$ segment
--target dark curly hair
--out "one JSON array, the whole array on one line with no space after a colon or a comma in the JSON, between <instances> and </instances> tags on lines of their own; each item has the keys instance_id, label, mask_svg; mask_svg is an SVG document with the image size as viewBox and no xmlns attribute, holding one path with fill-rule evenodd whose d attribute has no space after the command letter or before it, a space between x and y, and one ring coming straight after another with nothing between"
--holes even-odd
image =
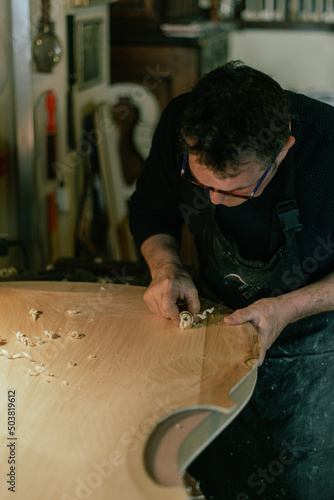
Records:
<instances>
[{"instance_id":1,"label":"dark curly hair","mask_svg":"<svg viewBox=\"0 0 334 500\"><path fill-rule=\"evenodd\" d=\"M184 148L190 153L196 154L201 164L224 176L224 172L238 171L241 165L255 159L263 169L278 155L290 134L289 125L290 120L288 99L285 92L276 81L267 75L255 69L249 67L240 61L231 61L204 75L195 85L190 95L181 130L181 139Z\"/></svg>"}]
</instances>

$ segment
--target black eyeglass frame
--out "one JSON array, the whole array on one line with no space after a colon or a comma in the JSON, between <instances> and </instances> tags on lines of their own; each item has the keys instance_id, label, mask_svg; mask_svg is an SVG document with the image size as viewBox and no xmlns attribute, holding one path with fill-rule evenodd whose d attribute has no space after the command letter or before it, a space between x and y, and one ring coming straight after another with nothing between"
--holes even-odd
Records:
<instances>
[{"instance_id":1,"label":"black eyeglass frame","mask_svg":"<svg viewBox=\"0 0 334 500\"><path fill-rule=\"evenodd\" d=\"M185 151L182 164L181 171L181 175L185 180L194 184L200 187L207 189L211 192L234 197L239 198L246 200L249 200L253 198L260 187L262 183L271 169L275 162L275 160L272 161L259 180L256 185L253 191L248 195L242 195L222 190L205 185L195 179L191 179L183 176L185 175L187 155L187 151Z\"/></svg>"}]
</instances>

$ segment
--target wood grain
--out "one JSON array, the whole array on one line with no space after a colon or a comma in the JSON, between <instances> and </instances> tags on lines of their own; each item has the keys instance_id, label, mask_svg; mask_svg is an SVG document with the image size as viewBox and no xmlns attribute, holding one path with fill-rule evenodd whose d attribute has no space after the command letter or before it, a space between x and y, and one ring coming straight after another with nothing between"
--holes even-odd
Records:
<instances>
[{"instance_id":1,"label":"wood grain","mask_svg":"<svg viewBox=\"0 0 334 500\"><path fill-rule=\"evenodd\" d=\"M231 389L254 372L259 354L258 335L251 326L227 327L222 321L226 310L217 305L214 315L203 328L181 330L168 321L152 314L142 300L144 288L125 285L86 283L0 283L0 327L1 349L12 355L25 352L36 361L32 362L26 358L10 359L5 355L0 356L0 400L1 414L0 441L1 499L13 498L4 480L8 471L7 393L16 390L16 499L41 498L48 500L119 500L182 500L188 497L177 470L199 452L225 424L237 405L229 395ZM13 332L20 331L30 338L38 337L48 341L28 347L18 341ZM29 369L34 369L37 364L54 373L53 377L43 375L29 376ZM161 444L167 432L175 433L169 453ZM147 446L163 421L167 424L152 448ZM29 314L30 307L42 312L35 322ZM73 330L83 334L83 338L75 340L66 335ZM52 330L59 336L53 340L45 337L44 330ZM167 478L160 478L158 471L165 470ZM178 451L182 444L184 449L180 459ZM71 315L67 311L81 311Z\"/></svg>"}]
</instances>

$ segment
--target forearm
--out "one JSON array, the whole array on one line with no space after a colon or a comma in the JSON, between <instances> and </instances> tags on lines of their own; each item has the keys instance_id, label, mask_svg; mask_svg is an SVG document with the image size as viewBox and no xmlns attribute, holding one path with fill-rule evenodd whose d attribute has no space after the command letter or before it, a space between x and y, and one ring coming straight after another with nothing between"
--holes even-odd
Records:
<instances>
[{"instance_id":1,"label":"forearm","mask_svg":"<svg viewBox=\"0 0 334 500\"><path fill-rule=\"evenodd\" d=\"M150 285L144 293L144 300L153 312L163 317L171 319L177 327L179 324L179 311L177 305L178 299L186 302L188 311L195 315L199 311L200 307L197 290L188 272L183 267L179 254L179 245L177 240L173 237L167 234L160 234L149 237L142 245L141 251L150 269L152 277L152 281Z\"/></svg>"},{"instance_id":2,"label":"forearm","mask_svg":"<svg viewBox=\"0 0 334 500\"><path fill-rule=\"evenodd\" d=\"M172 268L182 268L183 266L179 254L179 245L177 240L173 236L166 234L158 234L152 236L145 240L141 247L141 252L149 267L153 279L155 278L156 274L163 269Z\"/></svg>"},{"instance_id":3,"label":"forearm","mask_svg":"<svg viewBox=\"0 0 334 500\"><path fill-rule=\"evenodd\" d=\"M291 292L280 297L281 301L285 305L289 315L291 323L303 318L311 315L334 310L334 271L324 278L312 284Z\"/></svg>"}]
</instances>

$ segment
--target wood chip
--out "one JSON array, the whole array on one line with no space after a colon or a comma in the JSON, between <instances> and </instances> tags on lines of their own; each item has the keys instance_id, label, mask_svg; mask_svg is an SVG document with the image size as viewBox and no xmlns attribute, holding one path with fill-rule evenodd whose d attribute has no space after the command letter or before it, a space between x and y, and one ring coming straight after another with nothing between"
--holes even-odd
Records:
<instances>
[{"instance_id":1,"label":"wood chip","mask_svg":"<svg viewBox=\"0 0 334 500\"><path fill-rule=\"evenodd\" d=\"M213 313L215 307L211 307L213 308L207 309L202 313L198 313L194 316L198 319L196 321L193 315L188 311L183 311L179 314L180 318L179 328L187 329L195 327L199 327L203 326L203 322L207 319L207 315Z\"/></svg>"},{"instance_id":2,"label":"wood chip","mask_svg":"<svg viewBox=\"0 0 334 500\"><path fill-rule=\"evenodd\" d=\"M15 335L18 341L22 343L27 346L32 347L36 346L36 344L43 344L47 342L48 341L44 340L37 336L35 336L31 338L27 337L26 335L19 331L15 332L14 330L11 330Z\"/></svg>"},{"instance_id":3,"label":"wood chip","mask_svg":"<svg viewBox=\"0 0 334 500\"><path fill-rule=\"evenodd\" d=\"M179 314L180 318L180 320L179 327L183 329L187 329L192 327L193 323L193 315L188 311L184 311Z\"/></svg>"},{"instance_id":4,"label":"wood chip","mask_svg":"<svg viewBox=\"0 0 334 500\"><path fill-rule=\"evenodd\" d=\"M43 312L39 311L35 308L31 308L29 311L29 315L35 320L33 321L36 321L42 313Z\"/></svg>"},{"instance_id":5,"label":"wood chip","mask_svg":"<svg viewBox=\"0 0 334 500\"><path fill-rule=\"evenodd\" d=\"M0 356L4 356L8 358L6 359L16 359L25 357L26 358L30 361L35 362L35 360L28 354L24 352L19 353L12 355L9 354L7 350L0 349Z\"/></svg>"},{"instance_id":6,"label":"wood chip","mask_svg":"<svg viewBox=\"0 0 334 500\"><path fill-rule=\"evenodd\" d=\"M55 339L59 337L59 335L58 335L53 331L49 330L45 330L44 333L45 336L51 339Z\"/></svg>"},{"instance_id":7,"label":"wood chip","mask_svg":"<svg viewBox=\"0 0 334 500\"><path fill-rule=\"evenodd\" d=\"M81 339L86 335L82 334L78 333L80 332L73 330L75 331L69 331L67 335L73 339Z\"/></svg>"}]
</instances>

